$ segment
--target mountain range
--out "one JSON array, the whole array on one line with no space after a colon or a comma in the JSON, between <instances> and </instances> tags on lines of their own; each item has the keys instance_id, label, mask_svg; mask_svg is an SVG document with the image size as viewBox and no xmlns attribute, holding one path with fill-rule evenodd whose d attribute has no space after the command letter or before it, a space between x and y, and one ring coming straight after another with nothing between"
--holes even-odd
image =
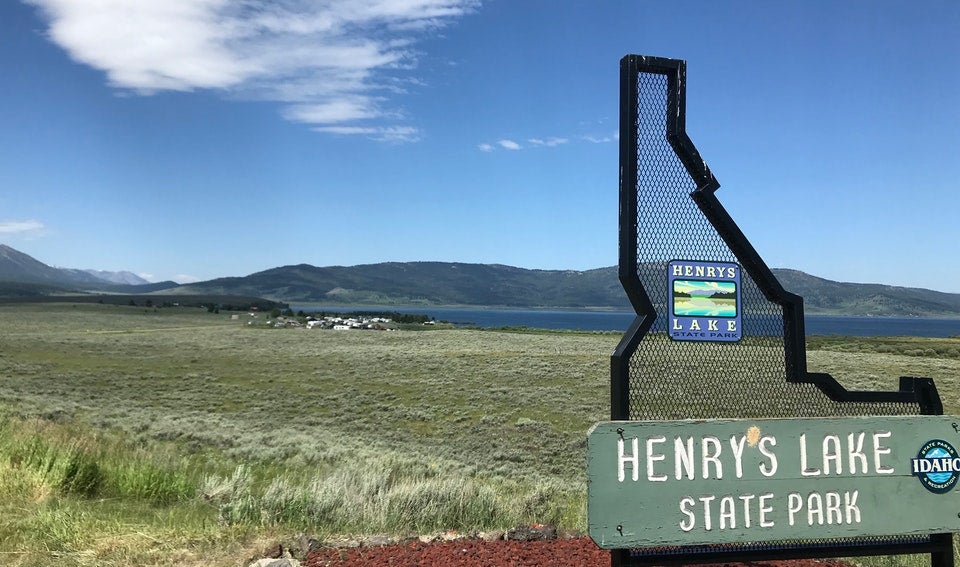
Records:
<instances>
[{"instance_id":1,"label":"mountain range","mask_svg":"<svg viewBox=\"0 0 960 567\"><path fill-rule=\"evenodd\" d=\"M59 289L98 291L120 293L141 293L178 286L177 282L167 281L154 284L128 271L113 272L91 269L77 269L52 267L6 245L0 243L0 282L49 286Z\"/></svg>"},{"instance_id":2,"label":"mountain range","mask_svg":"<svg viewBox=\"0 0 960 567\"><path fill-rule=\"evenodd\" d=\"M51 267L6 245L0 245L0 295L39 296L68 292L186 295L253 296L291 303L320 303L329 305L406 306L451 305L520 308L596 308L629 310L629 304L618 280L616 266L583 271L563 270L533 270L502 265L437 262L391 262L367 265L318 267L306 264L277 267L242 277L228 277L184 285L173 282L147 283L128 272L105 272ZM775 275L786 289L803 297L807 314L960 317L960 294L884 285L835 282L790 269L772 269Z\"/></svg>"}]
</instances>

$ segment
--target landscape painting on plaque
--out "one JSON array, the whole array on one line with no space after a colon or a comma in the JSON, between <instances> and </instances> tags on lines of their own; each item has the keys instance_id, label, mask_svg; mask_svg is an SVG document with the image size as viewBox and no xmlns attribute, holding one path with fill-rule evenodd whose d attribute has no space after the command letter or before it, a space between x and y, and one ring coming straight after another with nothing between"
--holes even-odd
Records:
<instances>
[{"instance_id":1,"label":"landscape painting on plaque","mask_svg":"<svg viewBox=\"0 0 960 567\"><path fill-rule=\"evenodd\" d=\"M739 295L740 281L740 267L731 263L683 261L671 261L668 266L671 313L670 337L675 340L738 341L741 337L741 324Z\"/></svg>"}]
</instances>

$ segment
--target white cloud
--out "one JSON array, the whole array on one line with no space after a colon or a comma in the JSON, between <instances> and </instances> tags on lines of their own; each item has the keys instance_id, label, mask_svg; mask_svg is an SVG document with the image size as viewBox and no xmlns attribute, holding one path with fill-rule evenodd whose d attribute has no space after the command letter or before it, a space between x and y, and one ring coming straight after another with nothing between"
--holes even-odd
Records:
<instances>
[{"instance_id":1,"label":"white cloud","mask_svg":"<svg viewBox=\"0 0 960 567\"><path fill-rule=\"evenodd\" d=\"M376 104L367 97L346 97L328 102L313 104L300 104L288 106L284 112L284 116L291 120L313 124L325 124L338 123L370 118L374 118L380 115L380 111L376 109Z\"/></svg>"},{"instance_id":2,"label":"white cloud","mask_svg":"<svg viewBox=\"0 0 960 567\"><path fill-rule=\"evenodd\" d=\"M555 147L560 145L565 144L569 141L567 138L552 137L545 139L534 138L528 139L528 142L534 145L550 147Z\"/></svg>"},{"instance_id":3,"label":"white cloud","mask_svg":"<svg viewBox=\"0 0 960 567\"><path fill-rule=\"evenodd\" d=\"M526 142L532 146L549 147L556 147L568 143L570 139L559 137L551 137L547 138L528 138ZM507 150L521 150L524 148L519 143L511 139L500 139L495 144ZM494 145L487 143L482 143L478 145L478 149L484 152L491 152L496 149Z\"/></svg>"},{"instance_id":4,"label":"white cloud","mask_svg":"<svg viewBox=\"0 0 960 567\"><path fill-rule=\"evenodd\" d=\"M526 139L527 147L541 147L552 148L567 144L571 142L570 138L553 136L544 138L530 138ZM495 151L496 145L509 150L521 150L525 148L519 143L511 139L500 139L495 145L488 143L482 143L477 146L480 151L487 152ZM574 140L575 142L581 139L593 143L599 143L610 142L619 137L615 134L613 138L609 137L605 137L601 138L589 136L583 136Z\"/></svg>"},{"instance_id":5,"label":"white cloud","mask_svg":"<svg viewBox=\"0 0 960 567\"><path fill-rule=\"evenodd\" d=\"M150 282L156 282L155 275L151 273L142 272L135 274L139 277Z\"/></svg>"},{"instance_id":6,"label":"white cloud","mask_svg":"<svg viewBox=\"0 0 960 567\"><path fill-rule=\"evenodd\" d=\"M43 232L46 227L42 222L35 220L25 220L21 221L0 221L0 234L22 235L25 234L37 234Z\"/></svg>"},{"instance_id":7,"label":"white cloud","mask_svg":"<svg viewBox=\"0 0 960 567\"><path fill-rule=\"evenodd\" d=\"M386 95L404 93L403 84L419 84L419 78L410 76L418 61L414 45L425 34L445 26L479 8L479 0L286 0L248 0L241 2L223 0L25 0L40 8L49 25L48 37L76 61L103 71L114 88L145 94L166 90L183 91L214 89L242 98L288 103L283 113L287 119L317 125L377 120L375 127L389 134L391 128L404 128L382 123L398 119Z\"/></svg>"},{"instance_id":8,"label":"white cloud","mask_svg":"<svg viewBox=\"0 0 960 567\"><path fill-rule=\"evenodd\" d=\"M403 127L399 126L383 127L339 126L323 126L315 128L313 130L340 135L364 135L374 140L389 142L413 142L420 140L420 133L418 129L411 127Z\"/></svg>"},{"instance_id":9,"label":"white cloud","mask_svg":"<svg viewBox=\"0 0 960 567\"><path fill-rule=\"evenodd\" d=\"M583 140L593 143L608 143L619 140L619 131L615 131L609 135L593 136L584 136Z\"/></svg>"}]
</instances>

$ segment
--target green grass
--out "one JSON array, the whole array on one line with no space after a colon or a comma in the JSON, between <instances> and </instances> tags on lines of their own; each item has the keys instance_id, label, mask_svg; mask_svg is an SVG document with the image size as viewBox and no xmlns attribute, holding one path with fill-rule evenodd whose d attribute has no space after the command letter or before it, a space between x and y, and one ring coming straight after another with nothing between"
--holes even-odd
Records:
<instances>
[{"instance_id":1,"label":"green grass","mask_svg":"<svg viewBox=\"0 0 960 567\"><path fill-rule=\"evenodd\" d=\"M230 564L268 538L304 531L318 535L505 528L528 522L551 522L567 528L585 529L585 441L588 428L609 415L609 357L620 337L618 333L542 332L529 329L367 332L264 328L198 309L148 309L124 306L37 304L0 307L0 554L12 565L44 564L95 565ZM852 389L892 389L901 374L935 378L949 414L960 411L960 359L950 354L958 339L844 340L811 338L810 370L830 372ZM930 349L934 354L916 356L916 349Z\"/></svg>"},{"instance_id":2,"label":"green grass","mask_svg":"<svg viewBox=\"0 0 960 567\"><path fill-rule=\"evenodd\" d=\"M97 427L122 429L136 440L177 440L190 448L214 447L235 458L265 460L286 464L321 465L348 455L373 454L402 448L402 453L450 461L459 473L570 478L579 475L583 465L568 458L591 424L608 415L607 358L617 339L614 335L568 336L445 330L418 333L329 332L301 329L259 331L199 314L190 324L146 315L80 314L75 318L59 316L43 321L5 320L0 309L0 323L20 328L3 337L0 371L10 375L0 386L0 398L28 415L61 415L80 418Z\"/></svg>"},{"instance_id":3,"label":"green grass","mask_svg":"<svg viewBox=\"0 0 960 567\"><path fill-rule=\"evenodd\" d=\"M537 521L584 528L584 435L591 424L607 416L607 358L618 337L445 330L425 332L350 332L254 328L205 311L84 305L76 306L0 306L0 401L7 414L0 464L10 474L34 478L18 499L44 529L22 529L0 551L42 553L100 564L110 558L95 550L102 538L113 538L118 511L95 503L132 506L124 513L137 532L165 541L167 532L154 525L153 514L184 515L183 526L195 528L209 540L220 541L237 528L335 533L403 533L441 529L480 530Z\"/></svg>"},{"instance_id":4,"label":"green grass","mask_svg":"<svg viewBox=\"0 0 960 567\"><path fill-rule=\"evenodd\" d=\"M960 335L947 338L893 337L845 337L833 335L816 335L808 338L808 348L818 350L837 352L847 352L893 354L914 357L935 358L960 359Z\"/></svg>"},{"instance_id":5,"label":"green grass","mask_svg":"<svg viewBox=\"0 0 960 567\"><path fill-rule=\"evenodd\" d=\"M941 338L893 337L856 337L814 336L808 338L808 364L812 370L831 373L850 389L896 389L896 379L901 376L928 377L934 379L944 406L944 414L960 415L960 337Z\"/></svg>"}]
</instances>

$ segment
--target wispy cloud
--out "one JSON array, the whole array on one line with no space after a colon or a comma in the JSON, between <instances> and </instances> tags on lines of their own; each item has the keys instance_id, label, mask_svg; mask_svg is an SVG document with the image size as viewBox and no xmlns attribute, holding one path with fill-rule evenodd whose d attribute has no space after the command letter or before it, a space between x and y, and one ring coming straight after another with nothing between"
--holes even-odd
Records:
<instances>
[{"instance_id":1,"label":"wispy cloud","mask_svg":"<svg viewBox=\"0 0 960 567\"><path fill-rule=\"evenodd\" d=\"M583 139L589 142L594 143L608 143L619 140L619 133L620 132L616 131L609 135L593 136L584 136Z\"/></svg>"},{"instance_id":2,"label":"wispy cloud","mask_svg":"<svg viewBox=\"0 0 960 567\"><path fill-rule=\"evenodd\" d=\"M499 147L507 150L516 151L532 147L555 147L569 143L569 138L559 137L535 138L526 139L527 146L524 146L512 139L507 138L496 141L495 144L487 143L481 143L476 146L481 152L491 152L495 150Z\"/></svg>"},{"instance_id":3,"label":"wispy cloud","mask_svg":"<svg viewBox=\"0 0 960 567\"><path fill-rule=\"evenodd\" d=\"M0 234L17 235L34 235L42 233L46 227L42 222L36 220L4 221L0 220Z\"/></svg>"},{"instance_id":4,"label":"wispy cloud","mask_svg":"<svg viewBox=\"0 0 960 567\"><path fill-rule=\"evenodd\" d=\"M112 87L143 94L165 91L219 90L234 97L285 102L284 118L316 126L355 125L353 133L388 140L400 117L392 97L421 82L414 74L419 54L414 47L417 41L479 8L479 0L286 0L248 0L241 2L220 0L24 0L40 8L49 25L48 37L78 62L105 72Z\"/></svg>"},{"instance_id":5,"label":"wispy cloud","mask_svg":"<svg viewBox=\"0 0 960 567\"><path fill-rule=\"evenodd\" d=\"M418 129L411 127L398 126L384 127L338 126L322 126L322 127L313 128L317 131L340 135L365 135L370 138L378 141L393 142L413 142L420 140L420 133Z\"/></svg>"},{"instance_id":6,"label":"wispy cloud","mask_svg":"<svg viewBox=\"0 0 960 567\"><path fill-rule=\"evenodd\" d=\"M527 140L530 144L538 146L554 147L565 144L569 141L567 138L552 137L547 139L533 138Z\"/></svg>"}]
</instances>

